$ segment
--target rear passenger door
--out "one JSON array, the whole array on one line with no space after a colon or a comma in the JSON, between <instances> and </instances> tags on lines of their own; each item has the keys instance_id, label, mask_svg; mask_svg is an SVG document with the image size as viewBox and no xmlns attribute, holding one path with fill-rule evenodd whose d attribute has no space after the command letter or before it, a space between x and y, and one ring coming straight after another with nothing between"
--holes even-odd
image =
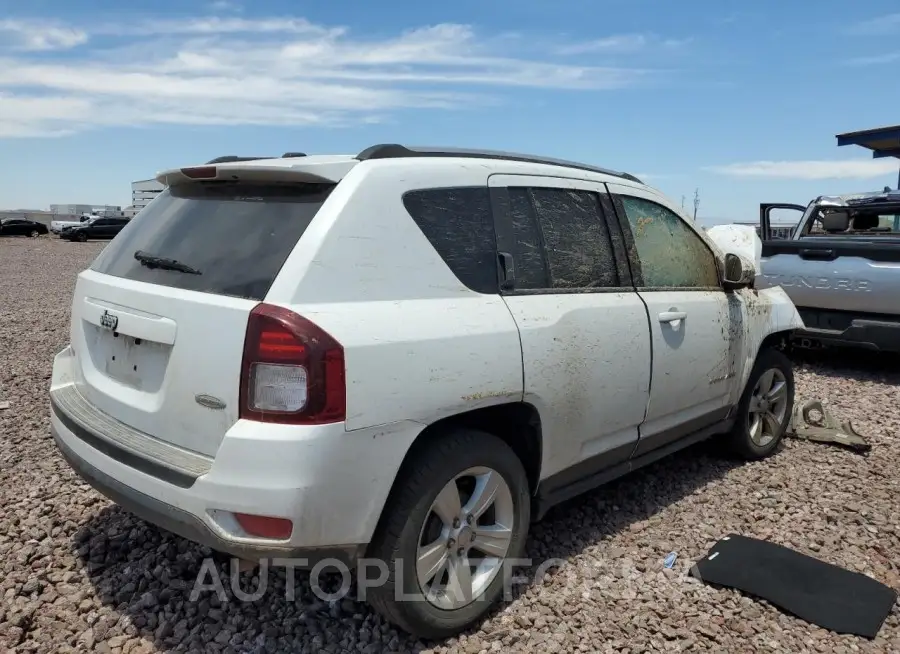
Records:
<instances>
[{"instance_id":1,"label":"rear passenger door","mask_svg":"<svg viewBox=\"0 0 900 654\"><path fill-rule=\"evenodd\" d=\"M721 285L718 266L714 253L693 228L658 196L645 190L619 184L608 184L628 243L635 285L649 312L653 354L652 389L636 457L699 430L721 423L729 412L728 404L741 343L742 317L740 300L725 293Z\"/></svg>"},{"instance_id":2,"label":"rear passenger door","mask_svg":"<svg viewBox=\"0 0 900 654\"><path fill-rule=\"evenodd\" d=\"M605 216L614 214L604 186L580 180L512 175L493 175L490 182L501 268L501 292L520 332L524 372L524 399L540 410L544 442L542 494L563 493L599 472L628 460L638 440L638 428L644 417L649 392L651 359L649 328L645 307L631 285L623 241L615 218L611 227Z\"/></svg>"}]
</instances>

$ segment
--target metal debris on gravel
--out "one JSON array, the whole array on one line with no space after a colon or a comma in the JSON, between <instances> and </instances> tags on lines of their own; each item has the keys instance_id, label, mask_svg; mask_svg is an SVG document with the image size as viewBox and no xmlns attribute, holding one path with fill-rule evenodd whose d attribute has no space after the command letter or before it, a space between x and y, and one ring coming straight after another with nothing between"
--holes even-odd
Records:
<instances>
[{"instance_id":1,"label":"metal debris on gravel","mask_svg":"<svg viewBox=\"0 0 900 654\"><path fill-rule=\"evenodd\" d=\"M742 465L721 456L713 443L693 448L556 509L532 531L527 554L537 560L560 558L565 564L520 587L515 597L475 630L442 643L421 643L392 628L361 604L348 600L327 603L310 592L308 579L297 573L295 600L286 600L284 571L268 571L268 592L257 602L238 602L223 575L230 600L223 603L210 591L188 599L208 550L161 531L123 512L79 480L58 455L49 433L47 390L53 355L67 344L69 309L75 276L104 246L41 238L0 241L0 395L16 409L0 412L0 651L37 652L91 651L128 654L197 650L234 653L435 651L472 654L486 652L618 652L668 651L875 652L900 651L900 611L896 607L874 642L828 632L733 591L712 589L687 577L688 566L724 534L737 533L771 540L875 578L900 590L900 442L900 366L862 360L859 354L811 360L797 368L797 396L821 398L841 420L852 420L873 446L868 455L791 439L773 459ZM249 592L259 580L245 571L240 586ZM670 552L679 553L672 570L661 564Z\"/></svg>"}]
</instances>

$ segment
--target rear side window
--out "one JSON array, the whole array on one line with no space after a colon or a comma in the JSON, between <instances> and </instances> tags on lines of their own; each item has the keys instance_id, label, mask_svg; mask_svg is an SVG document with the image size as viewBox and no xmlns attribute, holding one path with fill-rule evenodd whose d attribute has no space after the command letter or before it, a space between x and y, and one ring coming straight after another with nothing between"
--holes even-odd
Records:
<instances>
[{"instance_id":1,"label":"rear side window","mask_svg":"<svg viewBox=\"0 0 900 654\"><path fill-rule=\"evenodd\" d=\"M461 283L476 292L487 294L498 294L497 256L495 237L489 192L487 187L458 187L454 188L427 189L407 192L403 197L404 206L428 240Z\"/></svg>"},{"instance_id":2,"label":"rear side window","mask_svg":"<svg viewBox=\"0 0 900 654\"><path fill-rule=\"evenodd\" d=\"M94 262L91 269L107 275L182 289L256 300L263 300L285 261L333 188L333 184L307 184L285 185L211 182L181 185L166 189L123 228ZM180 266L160 266L146 265L151 256L176 262ZM193 272L166 269L170 267L191 268ZM141 263L135 253L146 261Z\"/></svg>"},{"instance_id":3,"label":"rear side window","mask_svg":"<svg viewBox=\"0 0 900 654\"><path fill-rule=\"evenodd\" d=\"M540 233L529 189L522 187L509 187L509 209L514 247L513 255L515 264L515 289L520 291L546 289L551 287Z\"/></svg>"},{"instance_id":4,"label":"rear side window","mask_svg":"<svg viewBox=\"0 0 900 654\"><path fill-rule=\"evenodd\" d=\"M619 279L610 234L596 193L574 189L531 188L529 190L544 243L552 288L607 288L619 286Z\"/></svg>"}]
</instances>

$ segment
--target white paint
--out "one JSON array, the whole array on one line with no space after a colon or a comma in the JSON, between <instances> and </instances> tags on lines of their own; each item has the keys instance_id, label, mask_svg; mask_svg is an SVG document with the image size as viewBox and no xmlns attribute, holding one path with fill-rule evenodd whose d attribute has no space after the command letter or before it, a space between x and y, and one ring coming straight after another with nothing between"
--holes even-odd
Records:
<instances>
[{"instance_id":1,"label":"white paint","mask_svg":"<svg viewBox=\"0 0 900 654\"><path fill-rule=\"evenodd\" d=\"M478 294L461 285L405 211L401 194L419 188L508 184L514 176L528 176L544 185L604 192L604 185L655 200L680 216L721 261L722 251L667 198L634 182L594 172L519 162L456 158L386 159L359 163L343 156L251 162L224 167L287 179L343 178L285 263L265 300L304 315L337 339L345 348L348 415L344 423L309 427L266 425L237 419L241 357L248 316L255 302L119 279L87 271L78 276L72 307L71 347L56 356L51 386L75 384L88 402L131 427L214 458L212 470L189 489L180 489L118 463L77 439L54 417L53 426L76 455L127 486L196 515L223 538L247 541L227 512L238 511L290 518L295 524L292 546L350 545L369 542L402 460L421 431L437 420L482 407L524 401L538 409L543 429L542 479L599 454L630 451L630 445L737 401L762 341L768 334L802 324L793 305L780 289L765 292L685 291L567 293L508 296ZM155 341L140 363L154 373L129 375L103 364L112 351L98 321L102 307L115 307L124 334ZM198 393L224 400L227 409L213 412L194 402ZM180 177L174 170L160 177Z\"/></svg>"},{"instance_id":2,"label":"white paint","mask_svg":"<svg viewBox=\"0 0 900 654\"><path fill-rule=\"evenodd\" d=\"M731 398L732 404L738 401L752 369L761 344L765 338L774 333L805 328L803 320L787 293L780 286L757 291L749 289L738 290L734 295L740 302L742 321L742 326L739 331L735 328L734 333L741 343L740 348L734 350L741 356L742 362L732 390Z\"/></svg>"},{"instance_id":3,"label":"white paint","mask_svg":"<svg viewBox=\"0 0 900 654\"><path fill-rule=\"evenodd\" d=\"M707 233L722 252L735 254L752 264L754 271L758 276L761 272L762 243L754 227L743 225L720 225L708 229Z\"/></svg>"},{"instance_id":4,"label":"white paint","mask_svg":"<svg viewBox=\"0 0 900 654\"><path fill-rule=\"evenodd\" d=\"M108 276L88 270L78 276L72 308L71 342L75 350L75 382L82 395L94 406L132 427L177 445L211 456L215 454L226 432L237 419L241 356L249 312L257 302L184 290ZM148 374L128 377L110 376L111 342L120 340L98 326L103 305L120 318L118 328L122 336L148 339L131 353L140 372L146 370ZM212 395L226 403L225 411L212 412L196 403L194 397L198 394ZM162 370L162 378L157 382L156 370Z\"/></svg>"},{"instance_id":5,"label":"white paint","mask_svg":"<svg viewBox=\"0 0 900 654\"><path fill-rule=\"evenodd\" d=\"M728 336L728 298L724 291L647 291L639 293L648 308L653 357L651 395L646 417L641 429L642 438L650 437L726 406L734 382L732 378L724 378L729 373L721 363L727 360L731 345ZM673 310L686 315L685 319L675 324L661 321L660 315Z\"/></svg>"},{"instance_id":6,"label":"white paint","mask_svg":"<svg viewBox=\"0 0 900 654\"><path fill-rule=\"evenodd\" d=\"M79 458L135 490L200 518L215 534L237 543L262 543L259 539L248 537L227 513L233 511L263 514L291 519L297 527L286 544L309 547L363 543L370 539L394 476L382 473L395 467L396 455L409 447L423 425L407 422L349 432L340 424L297 429L278 425L261 425L241 420L220 432L221 440L211 471L197 480L190 489L180 488L126 466L94 449L78 438L55 417L51 415L52 426L62 440ZM75 359L68 349L56 356L53 372L53 388L64 385L74 374ZM173 426L175 421L169 418L160 424Z\"/></svg>"}]
</instances>

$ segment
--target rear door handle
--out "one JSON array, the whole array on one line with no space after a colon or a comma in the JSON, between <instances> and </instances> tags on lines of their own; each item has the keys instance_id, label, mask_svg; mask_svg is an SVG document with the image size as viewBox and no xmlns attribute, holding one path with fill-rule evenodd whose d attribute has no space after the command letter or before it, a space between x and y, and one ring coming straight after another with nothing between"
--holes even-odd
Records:
<instances>
[{"instance_id":1,"label":"rear door handle","mask_svg":"<svg viewBox=\"0 0 900 654\"><path fill-rule=\"evenodd\" d=\"M812 259L830 261L836 259L835 251L831 249L820 250L816 249L802 249L798 252L800 257L807 260Z\"/></svg>"},{"instance_id":2,"label":"rear door handle","mask_svg":"<svg viewBox=\"0 0 900 654\"><path fill-rule=\"evenodd\" d=\"M658 317L661 323L675 323L680 321L686 319L687 315L686 312L678 311L668 311L664 312L661 312Z\"/></svg>"},{"instance_id":3,"label":"rear door handle","mask_svg":"<svg viewBox=\"0 0 900 654\"><path fill-rule=\"evenodd\" d=\"M498 258L502 275L502 279L500 285L501 290L514 290L515 286L515 273L514 260L511 254L506 252L498 252Z\"/></svg>"}]
</instances>

